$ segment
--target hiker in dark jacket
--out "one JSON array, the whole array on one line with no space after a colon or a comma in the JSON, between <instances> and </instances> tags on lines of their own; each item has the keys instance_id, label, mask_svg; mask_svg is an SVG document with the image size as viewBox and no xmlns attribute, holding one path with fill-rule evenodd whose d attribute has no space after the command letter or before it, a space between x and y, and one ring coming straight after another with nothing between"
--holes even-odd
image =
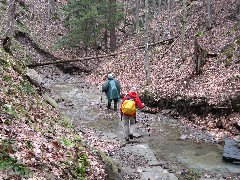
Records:
<instances>
[{"instance_id":1,"label":"hiker in dark jacket","mask_svg":"<svg viewBox=\"0 0 240 180\"><path fill-rule=\"evenodd\" d=\"M113 99L114 102L114 110L117 111L117 104L120 98L120 83L115 79L114 78L113 74L108 74L108 79L106 83L102 86L102 92L105 92L108 102L107 108L110 109L111 107L111 103Z\"/></svg>"},{"instance_id":2,"label":"hiker in dark jacket","mask_svg":"<svg viewBox=\"0 0 240 180\"><path fill-rule=\"evenodd\" d=\"M126 141L129 141L129 137L131 140L133 137L134 126L136 123L136 111L133 115L125 114L124 113L122 109L122 105L123 105L125 100L129 100L130 99L134 101L135 102L135 106L141 109L144 108L144 103L142 103L137 93L136 92L136 88L134 87L132 87L128 94L122 99L122 103L120 107L120 110L123 121L124 120L125 138Z\"/></svg>"}]
</instances>

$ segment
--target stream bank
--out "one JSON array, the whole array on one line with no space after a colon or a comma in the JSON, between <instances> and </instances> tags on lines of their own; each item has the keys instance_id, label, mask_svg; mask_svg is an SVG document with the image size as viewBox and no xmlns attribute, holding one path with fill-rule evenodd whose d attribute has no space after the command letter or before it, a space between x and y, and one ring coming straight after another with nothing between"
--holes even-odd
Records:
<instances>
[{"instance_id":1,"label":"stream bank","mask_svg":"<svg viewBox=\"0 0 240 180\"><path fill-rule=\"evenodd\" d=\"M99 155L98 151L103 152L101 156L105 159L108 176L106 179L147 179L148 176L152 179L187 179L191 177L197 179L224 179L229 178L236 179L240 179L240 173L239 166L223 161L222 156L223 144L216 144L217 141L210 133L197 130L190 126L182 124L176 119L165 116L161 113L151 114L139 111L137 118L138 122L136 126L136 134L141 134L141 136L126 144L123 137L123 125L120 120L120 113L105 109L106 104L105 95L101 93L97 87L91 86L85 81L85 73L73 75L64 74L54 68L45 67L37 69L43 80L48 86L51 97L57 101L59 110L65 114L74 124L87 145L92 148Z\"/></svg>"},{"instance_id":2,"label":"stream bank","mask_svg":"<svg viewBox=\"0 0 240 180\"><path fill-rule=\"evenodd\" d=\"M138 112L138 122L136 126L136 133L143 135L126 144L123 137L123 125L120 119L120 113L105 109L106 103L105 95L101 93L97 86L91 86L85 81L86 73L78 69L70 70L71 68L62 69L63 66L54 66L53 65L36 68L41 83L48 94L57 102L59 110L67 116L74 124L79 133L83 137L84 143L95 151L97 156L101 155L105 162L107 175L106 179L148 179L148 177L159 179L184 179L193 178L198 179L202 178L207 179L218 179L230 177L233 179L239 179L239 166L222 161L223 144L217 144L218 140L213 136L207 132L197 130L186 124L182 124L177 120L159 113L153 114L142 112ZM29 46L30 50L38 53L39 58L44 60L50 58L44 53L39 53L35 46ZM167 108L169 109L174 107L169 101L163 101L166 105L159 103L156 107ZM22 36L21 42L27 46L32 40ZM157 105L153 103L157 103L148 100L150 105ZM181 103L178 103L179 107L179 113L181 108ZM143 101L147 102L144 96ZM173 117L175 115L170 113Z\"/></svg>"},{"instance_id":3,"label":"stream bank","mask_svg":"<svg viewBox=\"0 0 240 180\"><path fill-rule=\"evenodd\" d=\"M235 115L238 116L240 111L240 92L234 97L229 98L226 100L216 105L210 104L207 98L203 97L178 97L160 98L156 101L154 97L149 92L145 92L141 97L147 106L157 109L158 112L164 112L165 114L175 118L179 118L187 120L195 124L200 127L208 123L205 121L211 121L211 128L228 131L232 136L236 136L240 134L240 121L235 119L233 116ZM197 124L198 120L203 121Z\"/></svg>"}]
</instances>

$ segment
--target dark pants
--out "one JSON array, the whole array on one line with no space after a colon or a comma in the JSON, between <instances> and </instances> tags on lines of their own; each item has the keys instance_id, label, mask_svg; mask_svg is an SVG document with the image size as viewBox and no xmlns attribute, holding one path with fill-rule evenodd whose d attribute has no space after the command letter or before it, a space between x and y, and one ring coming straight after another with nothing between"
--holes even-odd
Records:
<instances>
[{"instance_id":1,"label":"dark pants","mask_svg":"<svg viewBox=\"0 0 240 180\"><path fill-rule=\"evenodd\" d=\"M117 107L118 99L113 99L114 103L114 110L117 110ZM110 109L111 108L111 104L112 100L108 100L108 104L107 108Z\"/></svg>"}]
</instances>

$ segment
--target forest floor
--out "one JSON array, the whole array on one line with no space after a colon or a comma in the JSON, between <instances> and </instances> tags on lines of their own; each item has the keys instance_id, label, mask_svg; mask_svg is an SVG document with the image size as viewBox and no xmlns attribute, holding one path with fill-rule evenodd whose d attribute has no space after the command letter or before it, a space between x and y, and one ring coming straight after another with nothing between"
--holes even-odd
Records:
<instances>
[{"instance_id":1,"label":"forest floor","mask_svg":"<svg viewBox=\"0 0 240 180\"><path fill-rule=\"evenodd\" d=\"M122 89L122 94L126 94L132 86L137 87L139 94L144 98L147 93L146 105L153 106L156 111L171 115L178 119L184 124L189 124L198 129L207 131L213 136L221 142L224 137L235 137L239 135L240 123L240 107L239 103L240 97L240 67L239 63L240 53L240 25L235 16L235 0L212 1L214 22L213 27L209 30L206 29L206 15L204 2L200 1L193 1L188 8L187 26L185 44L185 57L183 61L180 55L181 53L181 43L180 36L181 26L180 22L182 10L180 6L176 4L171 15L172 25L170 33L167 33L168 21L168 14L167 10L163 8L161 13L154 18L150 24L149 43L157 42L174 37L172 43L168 44L160 44L150 47L150 70L151 84L146 86L145 70L144 65L144 49L131 49L144 44L144 32L142 31L138 34L132 35L128 35L118 31L118 48L116 52L120 54L113 57L71 63L66 65L58 65L68 72L77 73L82 70L86 70L89 74L86 78L87 82L100 88L102 84L106 81L106 75L110 72L114 73L116 77L120 82ZM50 52L51 56L47 56L39 53L39 49L32 48L29 41L24 41L24 39L16 39L13 43L14 57L23 63L40 62L44 62L52 58L61 59L74 59L85 56L84 52L79 49L74 49L66 48L55 50L54 45L58 39L68 32L63 25L63 17L49 19L47 4L40 1L35 1L35 16L32 17L29 12L23 15L21 25L18 26L17 30L26 33L30 38L34 42L45 52ZM194 38L207 53L213 53L218 55L215 57L207 58L200 75L196 75L194 59L195 55L194 46ZM5 106L6 110L13 114L11 106ZM8 76L6 76L6 82L2 82L1 87L7 86ZM26 0L27 7L31 9L32 4ZM37 119L39 118L35 115L29 118ZM17 73L13 79L19 79ZM103 173L100 165L99 174ZM8 132L9 128L7 127L3 130ZM108 52L100 51L101 55ZM129 32L130 28L125 30ZM124 53L119 53L123 51L127 51ZM3 93L12 93L7 91Z\"/></svg>"},{"instance_id":2,"label":"forest floor","mask_svg":"<svg viewBox=\"0 0 240 180\"><path fill-rule=\"evenodd\" d=\"M96 84L100 87L106 79L106 74L112 72L120 82L122 87L122 94L126 94L132 86L137 87L138 91L142 96L145 101L145 104L159 109L157 110L169 109L168 113L173 116L180 119L183 123L191 123L197 128L207 130L220 138L224 138L226 130L229 136L238 136L240 128L240 107L239 103L240 97L240 67L239 63L240 53L240 26L239 21L235 16L235 1L231 0L222 0L220 1L212 1L214 22L211 29L207 31L205 17L206 15L204 2L194 1L189 5L188 10L186 34L184 53L185 59L181 59L181 40L180 36L181 26L178 21L181 17L181 7L175 6L177 10L172 12L172 27L170 36L165 32L167 25L167 11L164 11L151 22L150 27L149 43L154 43L174 37L172 43L164 45L160 44L150 47L150 71L151 83L146 86L145 59L144 49L131 49L134 47L142 45L144 40L143 32L131 38L120 39L122 44L116 52L127 51L126 53L121 53L115 57L101 60L100 62L88 78L90 83ZM196 65L195 60L196 56L194 39L196 39L201 48L206 52L216 54L216 57L209 57L201 69L201 73L198 76L195 70Z\"/></svg>"},{"instance_id":3,"label":"forest floor","mask_svg":"<svg viewBox=\"0 0 240 180\"><path fill-rule=\"evenodd\" d=\"M170 109L169 114L178 118L185 123L192 123L197 127L208 130L222 138L225 131L229 132L229 136L236 136L239 134L240 124L239 114L240 104L238 103L240 99L240 68L239 64L240 50L240 25L238 20L235 15L236 2L233 0L221 0L219 1L212 1L213 15L213 22L211 30L206 28L206 18L205 3L201 1L193 1L188 7L188 13L186 25L186 34L184 46L184 59L181 58L181 19L182 9L181 5L177 3L173 4L173 10L171 13L171 28L169 28L169 19L167 8L163 5L161 13L152 18L149 26L149 44L156 43L149 48L150 71L151 83L146 85L144 58L146 52L141 48L135 48L144 45L144 31L141 30L138 34L131 33L132 27L125 26L125 33L121 31L117 31L117 55L113 57L109 57L98 59L93 59L65 64L57 65L67 72L83 71L88 73L87 80L90 84L97 85L99 88L106 80L106 75L110 72L114 73L116 77L120 82L122 90L120 94L126 94L132 86L137 87L138 92L144 99L146 105L155 107L158 112L164 109ZM61 37L67 34L67 30L64 26L64 16L62 16L62 5L67 2L63 1L56 6L59 8L57 12L58 18L49 18L47 4L40 2L35 2L35 14L34 18L28 11L21 20L24 25L19 27L18 31L26 33L29 37L39 48L29 48L29 44L19 45L17 41L16 49L22 45L23 50L16 52L15 56L19 59L28 63L35 62L44 62L48 59L54 60L75 59L86 56L85 52L80 48L66 48L56 49L55 44ZM213 57L207 57L205 63L201 68L201 72L198 76L195 71L196 63L195 61L196 57L194 39L196 39L200 47L207 53L217 55ZM94 56L96 53L89 49L88 56ZM39 50L50 56L43 56L37 53ZM25 4L31 11L32 5L26 1ZM106 50L103 49L98 52L101 54L107 54ZM166 43L157 43L168 39L172 39Z\"/></svg>"}]
</instances>

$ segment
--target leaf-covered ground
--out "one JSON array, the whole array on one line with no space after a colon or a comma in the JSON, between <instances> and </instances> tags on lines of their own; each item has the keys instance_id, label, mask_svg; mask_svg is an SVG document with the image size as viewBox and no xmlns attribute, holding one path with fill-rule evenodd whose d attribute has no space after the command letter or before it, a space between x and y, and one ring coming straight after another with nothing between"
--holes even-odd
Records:
<instances>
[{"instance_id":1,"label":"leaf-covered ground","mask_svg":"<svg viewBox=\"0 0 240 180\"><path fill-rule=\"evenodd\" d=\"M0 48L0 124L0 178L7 179L50 179L54 178L63 179L93 179L97 178L101 179L105 177L104 167L100 160L97 156L92 153L82 142L82 136L75 131L71 123L67 118L62 115L54 108L45 102L43 98L38 94L37 89L33 87L29 81L13 69L14 63L13 59L10 59Z\"/></svg>"},{"instance_id":2,"label":"leaf-covered ground","mask_svg":"<svg viewBox=\"0 0 240 180\"><path fill-rule=\"evenodd\" d=\"M111 58L106 58L96 61L73 63L80 67L86 65L94 71L87 77L90 83L100 86L105 82L107 73L113 72L121 83L123 95L133 86L137 86L139 94L147 90L151 92L156 101L163 97L170 98L186 98L201 97L206 98L209 105L219 105L227 99L239 96L240 75L239 56L240 40L239 31L240 27L239 22L235 17L236 9L236 0L213 0L212 4L213 10L213 27L210 31L206 29L206 1L193 1L188 7L188 14L186 27L185 56L184 62L180 57L181 47L180 36L182 7L175 2L171 17L171 26L170 37L168 31L168 14L166 6L162 6L161 13L151 20L149 42L156 42L175 37L172 44L158 45L150 48L150 56L151 82L150 86L145 86L144 51L143 49L129 51ZM33 177L47 177L53 175L59 176L63 174L67 176L68 172L62 172L67 165L62 162L68 159L66 152L75 157L75 150L78 140L70 128L63 127L60 122L66 123L54 109L44 103L41 97L30 97L32 89L27 81L9 67L4 69L1 65L1 94L0 98L1 110L1 135L2 144L6 144L5 152L9 154L11 158L21 159L21 164L32 167ZM27 33L43 49L62 59L72 59L85 56L85 52L80 49L70 49L66 48L55 50L54 43L67 32L63 25L64 16L62 10L62 6L67 1L57 1L56 16L48 17L48 4L44 1L32 1L23 0L25 5L16 9L21 13L16 29ZM217 118L210 114L205 118L195 117L194 126L210 132L221 139L224 135L231 136L239 133L234 124L239 123L240 113L233 113L229 116ZM194 53L194 37L196 37L201 47L210 53L216 53L217 57L207 59L202 74L197 77L194 73L194 65L193 61ZM35 50L14 41L13 55L23 62L42 61L48 61L42 58ZM118 31L118 53L144 44L143 30L137 35L130 36ZM93 169L99 169L98 173L103 176L102 167L93 167L98 165L92 155L88 154L92 163ZM1 33L7 29L4 18L0 24ZM223 128L216 128L218 122L222 122ZM7 177L8 173L5 169L1 175ZM188 119L180 118L185 123L190 123ZM5 13L4 8L0 8L1 15ZM79 150L80 155L86 153L85 150ZM91 172L89 176L95 176Z\"/></svg>"},{"instance_id":3,"label":"leaf-covered ground","mask_svg":"<svg viewBox=\"0 0 240 180\"><path fill-rule=\"evenodd\" d=\"M209 106L222 106L222 103L239 96L240 88L240 72L239 59L240 55L239 51L240 45L240 28L239 21L235 18L236 8L236 1L230 0L223 0L219 1L212 1L213 13L213 27L210 31L206 29L206 1L193 1L188 7L188 12L186 28L185 51L185 61L180 58L181 50L181 40L180 36L181 28L181 20L182 8L176 4L171 15L172 28L171 29L171 36L165 33L168 25L168 14L167 9L163 7L162 12L150 23L150 42L156 42L174 37L174 42L169 45L161 45L150 48L150 58L151 84L145 87L144 50L131 50L131 48L143 44L144 39L143 32L133 38L124 39L123 45L119 46L118 52L129 49L128 53L120 54L116 57L102 60L99 66L89 77L89 81L100 86L105 80L107 72L113 72L121 84L123 93L126 93L132 86L136 86L141 94L146 90L151 92L156 102L162 98L184 99L199 98L206 98ZM209 130L221 137L222 137L226 129L232 135L236 136L239 132L234 126L235 123L240 124L239 113L231 113L231 116L217 118L210 114L205 118L196 117L194 122L197 127ZM207 58L206 63L203 67L202 75L196 75L194 71L194 37L196 37L200 46L208 52L217 54L217 57ZM223 129L218 130L217 125L218 121L222 123ZM189 123L188 119L182 118L183 122Z\"/></svg>"}]
</instances>

